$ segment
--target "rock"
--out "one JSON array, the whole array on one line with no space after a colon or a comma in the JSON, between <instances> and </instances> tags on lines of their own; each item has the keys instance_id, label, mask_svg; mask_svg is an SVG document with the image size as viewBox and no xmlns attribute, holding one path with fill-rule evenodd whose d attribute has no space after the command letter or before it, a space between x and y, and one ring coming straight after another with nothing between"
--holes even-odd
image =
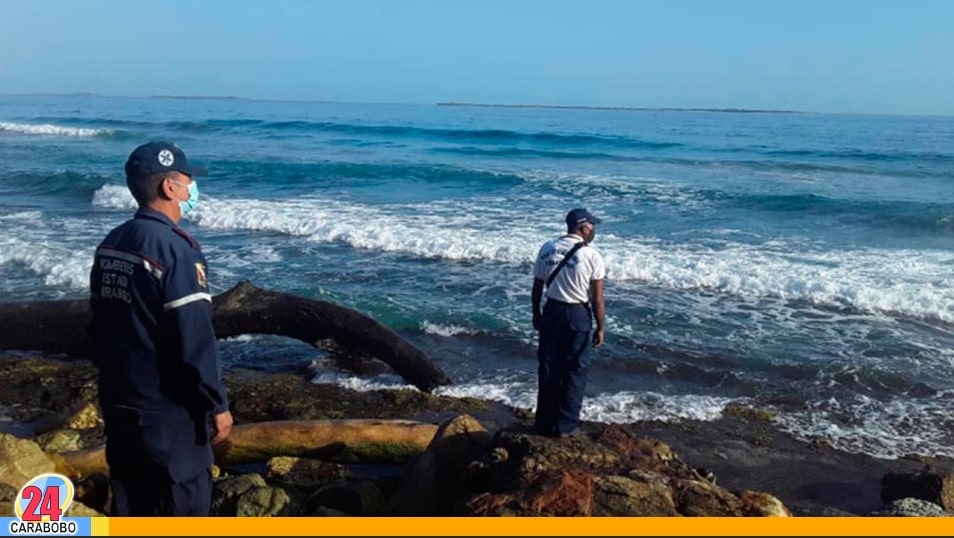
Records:
<instances>
[{"instance_id":1,"label":"rock","mask_svg":"<svg viewBox=\"0 0 954 538\"><path fill-rule=\"evenodd\" d=\"M460 415L449 420L440 426L425 452L414 460L407 475L391 502L392 509L396 515L418 516L439 515L450 511L460 483L459 477L470 462L478 456L489 444L490 434L476 419L468 415Z\"/></svg>"},{"instance_id":2,"label":"rock","mask_svg":"<svg viewBox=\"0 0 954 538\"><path fill-rule=\"evenodd\" d=\"M593 484L594 479L591 474L576 470L571 471L547 471L536 476L534 481L514 492L498 494L486 493L477 495L466 502L463 515L470 516L554 516L563 517L592 515Z\"/></svg>"},{"instance_id":3,"label":"rock","mask_svg":"<svg viewBox=\"0 0 954 538\"><path fill-rule=\"evenodd\" d=\"M758 492L745 492L744 499L700 475L700 471L678 458L668 445L656 439L631 435L616 427L610 426L601 431L592 431L585 437L558 440L517 432L501 432L494 438L492 447L468 466L463 478L462 495L454 506L455 515L533 516L538 515L650 516L702 516L791 515L777 498Z\"/></svg>"},{"instance_id":4,"label":"rock","mask_svg":"<svg viewBox=\"0 0 954 538\"><path fill-rule=\"evenodd\" d=\"M378 515L383 512L386 506L386 502L378 487L372 482L368 480L360 480L325 486L314 493L306 502L306 509L309 515L322 508L328 508L354 516L371 516Z\"/></svg>"},{"instance_id":5,"label":"rock","mask_svg":"<svg viewBox=\"0 0 954 538\"><path fill-rule=\"evenodd\" d=\"M105 517L105 514L80 502L73 501L68 509L66 515L70 517Z\"/></svg>"},{"instance_id":6,"label":"rock","mask_svg":"<svg viewBox=\"0 0 954 538\"><path fill-rule=\"evenodd\" d=\"M322 506L318 506L320 507L315 508L310 515L316 517L349 517L349 514L333 509Z\"/></svg>"},{"instance_id":7,"label":"rock","mask_svg":"<svg viewBox=\"0 0 954 538\"><path fill-rule=\"evenodd\" d=\"M666 478L657 475L641 480L616 475L597 477L594 486L594 499L593 516L678 516L672 490L668 487Z\"/></svg>"},{"instance_id":8,"label":"rock","mask_svg":"<svg viewBox=\"0 0 954 538\"><path fill-rule=\"evenodd\" d=\"M214 483L211 510L212 515L223 516L228 516L235 515L237 511L237 505L239 497L246 492L259 487L267 487L265 480L258 474L250 473L230 478L220 479Z\"/></svg>"},{"instance_id":9,"label":"rock","mask_svg":"<svg viewBox=\"0 0 954 538\"><path fill-rule=\"evenodd\" d=\"M15 437L8 434L0 433L0 481L14 487L17 491L32 478L40 474L54 472L55 466L53 459L42 450L38 444L32 441Z\"/></svg>"},{"instance_id":10,"label":"rock","mask_svg":"<svg viewBox=\"0 0 954 538\"><path fill-rule=\"evenodd\" d=\"M946 511L954 511L954 475L925 471L915 473L888 473L883 476L881 486L881 497L884 502L888 502L899 499L910 498L922 499L940 506Z\"/></svg>"},{"instance_id":11,"label":"rock","mask_svg":"<svg viewBox=\"0 0 954 538\"><path fill-rule=\"evenodd\" d=\"M62 429L44 433L37 437L37 442L44 451L58 453L80 450L83 448L82 443L82 438L79 432L71 429Z\"/></svg>"},{"instance_id":12,"label":"rock","mask_svg":"<svg viewBox=\"0 0 954 538\"><path fill-rule=\"evenodd\" d=\"M792 514L779 499L767 493L748 490L743 490L738 496L742 503L742 513L747 516L772 517L792 517Z\"/></svg>"},{"instance_id":13,"label":"rock","mask_svg":"<svg viewBox=\"0 0 954 538\"><path fill-rule=\"evenodd\" d=\"M950 516L954 514L947 512L939 505L921 499L913 498L905 498L889 501L879 510L870 514L871 516L894 517L929 517Z\"/></svg>"},{"instance_id":14,"label":"rock","mask_svg":"<svg viewBox=\"0 0 954 538\"><path fill-rule=\"evenodd\" d=\"M269 486L255 486L245 491L238 496L236 504L236 516L243 517L266 517L282 515L287 515L291 510L290 497L283 489Z\"/></svg>"},{"instance_id":15,"label":"rock","mask_svg":"<svg viewBox=\"0 0 954 538\"><path fill-rule=\"evenodd\" d=\"M350 471L347 466L312 459L293 457L282 456L271 458L267 464L266 480L284 485L317 488L324 482L344 479L350 477Z\"/></svg>"},{"instance_id":16,"label":"rock","mask_svg":"<svg viewBox=\"0 0 954 538\"><path fill-rule=\"evenodd\" d=\"M657 439L649 437L633 438L618 427L611 426L604 429L596 439L599 443L616 448L623 458L640 461L667 462L675 459L675 454L667 444Z\"/></svg>"},{"instance_id":17,"label":"rock","mask_svg":"<svg viewBox=\"0 0 954 538\"><path fill-rule=\"evenodd\" d=\"M14 513L14 502L19 491L18 489L6 483L0 482L0 514L7 516L12 516Z\"/></svg>"},{"instance_id":18,"label":"rock","mask_svg":"<svg viewBox=\"0 0 954 538\"><path fill-rule=\"evenodd\" d=\"M678 479L672 482L672 489L674 493L676 505L679 513L688 516L712 516L719 517L743 515L742 506L740 499L728 491L707 481L682 479Z\"/></svg>"},{"instance_id":19,"label":"rock","mask_svg":"<svg viewBox=\"0 0 954 538\"><path fill-rule=\"evenodd\" d=\"M80 502L93 509L105 513L109 504L110 497L109 478L105 474L97 473L84 478L75 483L75 487L74 500Z\"/></svg>"},{"instance_id":20,"label":"rock","mask_svg":"<svg viewBox=\"0 0 954 538\"><path fill-rule=\"evenodd\" d=\"M85 402L68 420L67 424L69 428L76 430L93 429L103 425L103 421L98 407L92 402Z\"/></svg>"}]
</instances>

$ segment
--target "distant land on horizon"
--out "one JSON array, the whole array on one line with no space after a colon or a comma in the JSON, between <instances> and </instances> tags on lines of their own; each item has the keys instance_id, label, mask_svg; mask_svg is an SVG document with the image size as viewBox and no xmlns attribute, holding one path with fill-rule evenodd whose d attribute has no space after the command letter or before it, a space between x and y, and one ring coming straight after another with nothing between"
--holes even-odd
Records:
<instances>
[{"instance_id":1,"label":"distant land on horizon","mask_svg":"<svg viewBox=\"0 0 954 538\"><path fill-rule=\"evenodd\" d=\"M472 107L495 108L534 109L602 110L609 111L699 112L736 113L769 114L819 114L817 112L783 109L764 109L737 107L656 107L581 105L533 104L507 104L451 101L441 101L434 105L445 107ZM303 99L250 98L231 95L188 95L160 94L144 96L140 95L111 95L92 92L40 92L10 93L0 92L0 95L15 96L105 97L195 100L221 100L246 101L316 103L366 104L370 103L333 100ZM379 103L383 104L411 104L426 105L426 103Z\"/></svg>"},{"instance_id":2,"label":"distant land on horizon","mask_svg":"<svg viewBox=\"0 0 954 538\"><path fill-rule=\"evenodd\" d=\"M811 112L780 109L756 109L729 107L725 108L689 107L648 107L614 106L566 105L531 104L503 104L456 102L438 102L436 106L463 107L510 108L562 109L597 110L624 111L655 111L678 112L714 112L737 113L765 113L788 114L811 114Z\"/></svg>"}]
</instances>

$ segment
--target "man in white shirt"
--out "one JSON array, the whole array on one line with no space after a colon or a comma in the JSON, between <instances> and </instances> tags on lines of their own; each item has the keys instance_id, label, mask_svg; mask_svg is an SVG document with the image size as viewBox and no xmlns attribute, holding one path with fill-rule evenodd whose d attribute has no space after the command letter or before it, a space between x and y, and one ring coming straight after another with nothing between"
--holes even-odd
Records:
<instances>
[{"instance_id":1,"label":"man in white shirt","mask_svg":"<svg viewBox=\"0 0 954 538\"><path fill-rule=\"evenodd\" d=\"M535 427L537 433L548 436L563 437L574 434L577 428L587 379L588 353L590 347L597 348L601 346L605 338L603 282L607 273L602 257L598 251L590 245L595 236L595 226L602 221L584 208L570 210L566 217L567 234L544 243L540 249L535 263L532 299L534 329L540 332L538 352L538 394ZM545 293L547 300L542 312L539 307ZM591 334L593 317L596 322L596 330Z\"/></svg>"}]
</instances>

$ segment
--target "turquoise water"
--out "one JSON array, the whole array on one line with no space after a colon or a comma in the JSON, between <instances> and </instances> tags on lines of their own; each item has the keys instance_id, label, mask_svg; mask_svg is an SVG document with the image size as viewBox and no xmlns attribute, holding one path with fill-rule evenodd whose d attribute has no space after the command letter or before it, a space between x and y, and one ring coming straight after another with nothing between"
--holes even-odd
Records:
<instances>
[{"instance_id":1,"label":"turquoise water","mask_svg":"<svg viewBox=\"0 0 954 538\"><path fill-rule=\"evenodd\" d=\"M0 96L0 300L84 297L91 253L102 236L136 208L123 183L122 164L133 146L153 138L173 138L211 174L199 179L201 202L183 225L199 238L209 259L212 290L221 293L245 278L262 287L338 302L370 314L427 351L456 381L444 393L491 398L532 409L535 393L535 348L528 307L532 259L543 240L562 232L562 216L572 207L585 206L605 219L595 240L607 263L607 345L596 354L583 418L608 421L715 417L731 401L776 409L780 426L804 438L824 438L845 449L892 457L907 453L954 454L954 225L954 118L496 108L215 100ZM250 336L222 342L227 364L279 369L306 360L316 361L317 379L365 389L403 384L389 373L360 376L336 370L332 361L307 345L272 337Z\"/></svg>"}]
</instances>

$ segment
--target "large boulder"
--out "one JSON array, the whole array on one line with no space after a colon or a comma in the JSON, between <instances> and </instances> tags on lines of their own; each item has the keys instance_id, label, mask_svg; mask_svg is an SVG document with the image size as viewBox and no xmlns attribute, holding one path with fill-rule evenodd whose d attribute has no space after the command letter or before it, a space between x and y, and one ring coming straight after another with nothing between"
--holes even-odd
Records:
<instances>
[{"instance_id":1,"label":"large boulder","mask_svg":"<svg viewBox=\"0 0 954 538\"><path fill-rule=\"evenodd\" d=\"M17 489L17 491L31 479L39 474L55 472L55 465L53 459L41 449L37 443L30 440L22 439L9 434L0 433L0 483L5 483Z\"/></svg>"},{"instance_id":2,"label":"large boulder","mask_svg":"<svg viewBox=\"0 0 954 538\"><path fill-rule=\"evenodd\" d=\"M454 505L454 514L468 516L501 515L518 516L568 516L583 515L606 516L785 516L792 515L778 499L768 494L752 491L734 492L715 484L714 478L685 463L664 443L656 439L632 436L614 425L575 438L555 439L519 432L500 432L484 455L469 466L463 480L462 494Z\"/></svg>"},{"instance_id":3,"label":"large boulder","mask_svg":"<svg viewBox=\"0 0 954 538\"><path fill-rule=\"evenodd\" d=\"M460 484L460 476L469 463L483 452L490 442L490 434L476 419L468 415L460 415L447 421L440 426L427 449L410 464L408 473L391 502L391 507L395 514L420 516L437 515L449 512Z\"/></svg>"}]
</instances>

